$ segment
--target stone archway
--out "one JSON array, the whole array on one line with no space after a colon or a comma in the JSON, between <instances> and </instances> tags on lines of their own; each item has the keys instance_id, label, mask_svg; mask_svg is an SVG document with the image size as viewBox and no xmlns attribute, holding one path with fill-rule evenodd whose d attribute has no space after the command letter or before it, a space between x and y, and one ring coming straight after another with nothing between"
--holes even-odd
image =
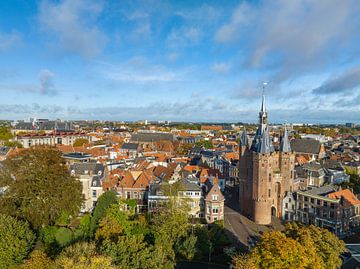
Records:
<instances>
[{"instance_id":1,"label":"stone archway","mask_svg":"<svg viewBox=\"0 0 360 269\"><path fill-rule=\"evenodd\" d=\"M275 217L277 217L277 210L275 206L272 206L271 209L271 215Z\"/></svg>"}]
</instances>

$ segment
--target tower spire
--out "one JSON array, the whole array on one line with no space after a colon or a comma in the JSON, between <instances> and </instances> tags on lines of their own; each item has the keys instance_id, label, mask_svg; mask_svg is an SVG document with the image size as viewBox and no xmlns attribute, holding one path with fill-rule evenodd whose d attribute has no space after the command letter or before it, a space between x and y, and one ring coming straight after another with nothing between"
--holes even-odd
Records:
<instances>
[{"instance_id":1,"label":"tower spire","mask_svg":"<svg viewBox=\"0 0 360 269\"><path fill-rule=\"evenodd\" d=\"M262 94L262 104L261 111L262 113L266 113L266 107L265 92L265 87L267 84L267 82L265 82L263 83Z\"/></svg>"},{"instance_id":2,"label":"tower spire","mask_svg":"<svg viewBox=\"0 0 360 269\"><path fill-rule=\"evenodd\" d=\"M280 151L283 152L291 152L291 148L288 136L288 134L287 129L285 124L284 130L284 134L281 141L280 146Z\"/></svg>"},{"instance_id":3,"label":"tower spire","mask_svg":"<svg viewBox=\"0 0 360 269\"><path fill-rule=\"evenodd\" d=\"M243 128L243 131L240 137L240 146L243 147L248 147L249 145L249 143L246 130L245 125Z\"/></svg>"}]
</instances>

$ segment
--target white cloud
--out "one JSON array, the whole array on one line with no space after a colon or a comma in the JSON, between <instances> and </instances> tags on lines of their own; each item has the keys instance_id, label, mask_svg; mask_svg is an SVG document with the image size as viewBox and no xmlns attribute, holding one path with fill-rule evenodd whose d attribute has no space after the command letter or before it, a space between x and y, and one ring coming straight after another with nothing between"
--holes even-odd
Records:
<instances>
[{"instance_id":1,"label":"white cloud","mask_svg":"<svg viewBox=\"0 0 360 269\"><path fill-rule=\"evenodd\" d=\"M274 79L279 81L291 78L326 67L330 64L336 64L343 60L352 57L359 57L359 49L353 46L359 42L358 28L360 30L360 6L356 0L339 1L335 0L321 0L317 1L307 0L295 1L278 0L256 3L242 2L234 11L229 21L218 29L214 39L220 43L226 43L241 48L241 52L244 56L247 67L258 69L275 69Z\"/></svg>"},{"instance_id":2,"label":"white cloud","mask_svg":"<svg viewBox=\"0 0 360 269\"><path fill-rule=\"evenodd\" d=\"M53 82L54 74L50 71L46 69L39 71L40 89L40 93L44 95L53 95L57 93Z\"/></svg>"},{"instance_id":3,"label":"white cloud","mask_svg":"<svg viewBox=\"0 0 360 269\"><path fill-rule=\"evenodd\" d=\"M10 32L12 33L1 33L0 31L0 52L3 52L14 46L15 46L21 43L21 36L18 32L14 31Z\"/></svg>"},{"instance_id":4,"label":"white cloud","mask_svg":"<svg viewBox=\"0 0 360 269\"><path fill-rule=\"evenodd\" d=\"M96 26L96 20L102 11L102 7L99 1L71 0L64 0L58 3L44 1L40 4L39 11L39 21L42 27L56 38L56 42L64 49L71 52L79 54L83 57L89 58L95 56L101 52L106 42L106 37L102 31Z\"/></svg>"},{"instance_id":5,"label":"white cloud","mask_svg":"<svg viewBox=\"0 0 360 269\"><path fill-rule=\"evenodd\" d=\"M212 71L218 73L226 73L230 70L231 66L231 64L227 63L216 63L212 65L211 68Z\"/></svg>"},{"instance_id":6,"label":"white cloud","mask_svg":"<svg viewBox=\"0 0 360 269\"><path fill-rule=\"evenodd\" d=\"M136 57L120 65L114 65L106 63L102 64L100 73L103 73L106 78L112 80L117 81L137 83L144 84L142 83L159 82L171 82L178 81L182 80L182 76L185 71L177 72L173 71L161 65L153 65L149 63L146 59L140 57Z\"/></svg>"}]
</instances>

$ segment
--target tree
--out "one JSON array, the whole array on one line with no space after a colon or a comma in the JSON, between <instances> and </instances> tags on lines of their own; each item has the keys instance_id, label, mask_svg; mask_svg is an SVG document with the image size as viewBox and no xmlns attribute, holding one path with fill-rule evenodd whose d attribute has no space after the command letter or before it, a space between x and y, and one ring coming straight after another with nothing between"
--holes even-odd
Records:
<instances>
[{"instance_id":1,"label":"tree","mask_svg":"<svg viewBox=\"0 0 360 269\"><path fill-rule=\"evenodd\" d=\"M0 186L8 186L4 195L0 197L0 212L4 212L25 219L35 228L54 224L60 215L64 212L69 215L75 215L79 212L83 199L81 182L77 180L69 174L63 158L60 151L49 147L38 147L21 151L18 155L13 156L6 160L0 174Z\"/></svg>"},{"instance_id":2,"label":"tree","mask_svg":"<svg viewBox=\"0 0 360 269\"><path fill-rule=\"evenodd\" d=\"M116 196L116 193L112 191L108 191L104 193L99 197L92 216L90 224L90 232L91 236L93 236L98 226L100 219L105 216L107 208L108 208L112 205L118 203L118 200Z\"/></svg>"},{"instance_id":3,"label":"tree","mask_svg":"<svg viewBox=\"0 0 360 269\"><path fill-rule=\"evenodd\" d=\"M256 269L258 268L252 256L248 254L243 254L245 255L235 255L232 260L232 263L235 269Z\"/></svg>"},{"instance_id":4,"label":"tree","mask_svg":"<svg viewBox=\"0 0 360 269\"><path fill-rule=\"evenodd\" d=\"M211 149L214 148L213 143L210 141L206 140L202 140L200 141L195 143L195 145L199 147L203 147L207 149Z\"/></svg>"},{"instance_id":5,"label":"tree","mask_svg":"<svg viewBox=\"0 0 360 269\"><path fill-rule=\"evenodd\" d=\"M78 138L78 140L77 138L73 144L74 147L79 147L84 145L88 143L89 143L88 139L82 138Z\"/></svg>"},{"instance_id":6,"label":"tree","mask_svg":"<svg viewBox=\"0 0 360 269\"><path fill-rule=\"evenodd\" d=\"M116 269L116 267L112 265L111 258L106 256L100 255L96 252L96 248L94 244L85 242L81 242L70 246L65 249L56 260L56 268L61 269Z\"/></svg>"},{"instance_id":7,"label":"tree","mask_svg":"<svg viewBox=\"0 0 360 269\"><path fill-rule=\"evenodd\" d=\"M4 214L0 214L0 268L8 268L14 265L21 263L28 254L33 246L35 239L35 235L30 229L28 223L18 220L15 218Z\"/></svg>"},{"instance_id":8,"label":"tree","mask_svg":"<svg viewBox=\"0 0 360 269\"><path fill-rule=\"evenodd\" d=\"M340 254L345 251L345 247L344 243L328 230L313 226L306 227L292 223L286 225L286 230L283 232L276 231L266 232L262 235L259 242L250 253L242 256L233 256L233 263L236 269L251 268L258 268L262 269L269 268L292 268L335 269L341 266Z\"/></svg>"},{"instance_id":9,"label":"tree","mask_svg":"<svg viewBox=\"0 0 360 269\"><path fill-rule=\"evenodd\" d=\"M7 141L13 138L13 136L10 130L11 129L5 126L1 126L0 129L0 140L5 141Z\"/></svg>"},{"instance_id":10,"label":"tree","mask_svg":"<svg viewBox=\"0 0 360 269\"><path fill-rule=\"evenodd\" d=\"M286 235L294 239L303 245L308 255L307 254L308 259L312 264L317 266L316 268L327 268L332 269L339 268L342 262L339 255L345 251L345 246L344 242L338 239L334 234L327 230L312 225L307 227L295 223L291 223L286 225Z\"/></svg>"},{"instance_id":11,"label":"tree","mask_svg":"<svg viewBox=\"0 0 360 269\"><path fill-rule=\"evenodd\" d=\"M153 260L157 259L157 257L154 257L153 250L152 246L148 246L144 239L143 235L128 235L126 236L119 236L116 242L112 242L108 240L104 241L102 248L102 253L111 257L114 263L120 268L124 269L141 268L145 269L149 268L162 268L160 267L154 267Z\"/></svg>"},{"instance_id":12,"label":"tree","mask_svg":"<svg viewBox=\"0 0 360 269\"><path fill-rule=\"evenodd\" d=\"M174 246L182 237L186 236L190 226L188 218L188 204L186 200L177 196L178 192L181 187L174 184L172 184L172 188L165 189L164 192L169 198L168 202L162 207L158 213L153 216L152 223L152 231L154 232L155 242L155 248L160 258L161 262L164 266L164 268L173 268L175 264L175 257Z\"/></svg>"},{"instance_id":13,"label":"tree","mask_svg":"<svg viewBox=\"0 0 360 269\"><path fill-rule=\"evenodd\" d=\"M188 260L192 260L194 257L196 252L196 248L197 238L195 235L191 234L180 240L176 243L176 249L178 253L186 259Z\"/></svg>"},{"instance_id":14,"label":"tree","mask_svg":"<svg viewBox=\"0 0 360 269\"><path fill-rule=\"evenodd\" d=\"M25 263L20 266L20 269L40 269L44 268L51 269L55 269L55 265L53 261L43 252L38 250L36 250L32 252L29 259L24 262Z\"/></svg>"}]
</instances>

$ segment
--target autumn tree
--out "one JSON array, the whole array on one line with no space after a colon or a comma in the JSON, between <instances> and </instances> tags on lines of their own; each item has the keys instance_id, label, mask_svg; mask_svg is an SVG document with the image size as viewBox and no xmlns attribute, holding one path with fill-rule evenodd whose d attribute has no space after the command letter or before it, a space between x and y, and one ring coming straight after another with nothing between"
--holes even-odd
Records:
<instances>
[{"instance_id":1,"label":"autumn tree","mask_svg":"<svg viewBox=\"0 0 360 269\"><path fill-rule=\"evenodd\" d=\"M14 265L21 263L28 254L33 246L35 239L35 235L30 229L28 223L17 219L8 215L0 214L0 268L9 268Z\"/></svg>"},{"instance_id":2,"label":"autumn tree","mask_svg":"<svg viewBox=\"0 0 360 269\"><path fill-rule=\"evenodd\" d=\"M44 252L39 250L35 250L35 251L31 253L30 258L23 263L20 267L20 269L40 269L44 268L51 269L55 269L55 266L54 261L49 258Z\"/></svg>"},{"instance_id":3,"label":"autumn tree","mask_svg":"<svg viewBox=\"0 0 360 269\"><path fill-rule=\"evenodd\" d=\"M0 198L0 212L4 212L27 220L35 228L53 224L62 213L74 216L79 212L83 199L81 182L70 175L63 159L60 151L49 147L38 147L21 151L20 153L4 161L3 168L0 172L0 186L7 186L5 193Z\"/></svg>"},{"instance_id":4,"label":"autumn tree","mask_svg":"<svg viewBox=\"0 0 360 269\"><path fill-rule=\"evenodd\" d=\"M112 263L111 258L97 253L95 245L91 243L84 242L80 242L70 246L65 249L55 261L56 267L58 269L117 269Z\"/></svg>"},{"instance_id":5,"label":"autumn tree","mask_svg":"<svg viewBox=\"0 0 360 269\"><path fill-rule=\"evenodd\" d=\"M73 144L74 147L79 147L84 145L88 143L89 143L88 139L82 138L78 138L78 140L77 138Z\"/></svg>"},{"instance_id":6,"label":"autumn tree","mask_svg":"<svg viewBox=\"0 0 360 269\"><path fill-rule=\"evenodd\" d=\"M299 225L295 223L286 224L286 229L284 232L276 231L266 232L261 236L260 240L253 250L249 254L233 257L233 264L236 269L251 268L267 269L276 268L296 268L331 269L335 269L341 266L340 254L345 251L345 244L332 233L325 229L313 226L308 227Z\"/></svg>"}]
</instances>

